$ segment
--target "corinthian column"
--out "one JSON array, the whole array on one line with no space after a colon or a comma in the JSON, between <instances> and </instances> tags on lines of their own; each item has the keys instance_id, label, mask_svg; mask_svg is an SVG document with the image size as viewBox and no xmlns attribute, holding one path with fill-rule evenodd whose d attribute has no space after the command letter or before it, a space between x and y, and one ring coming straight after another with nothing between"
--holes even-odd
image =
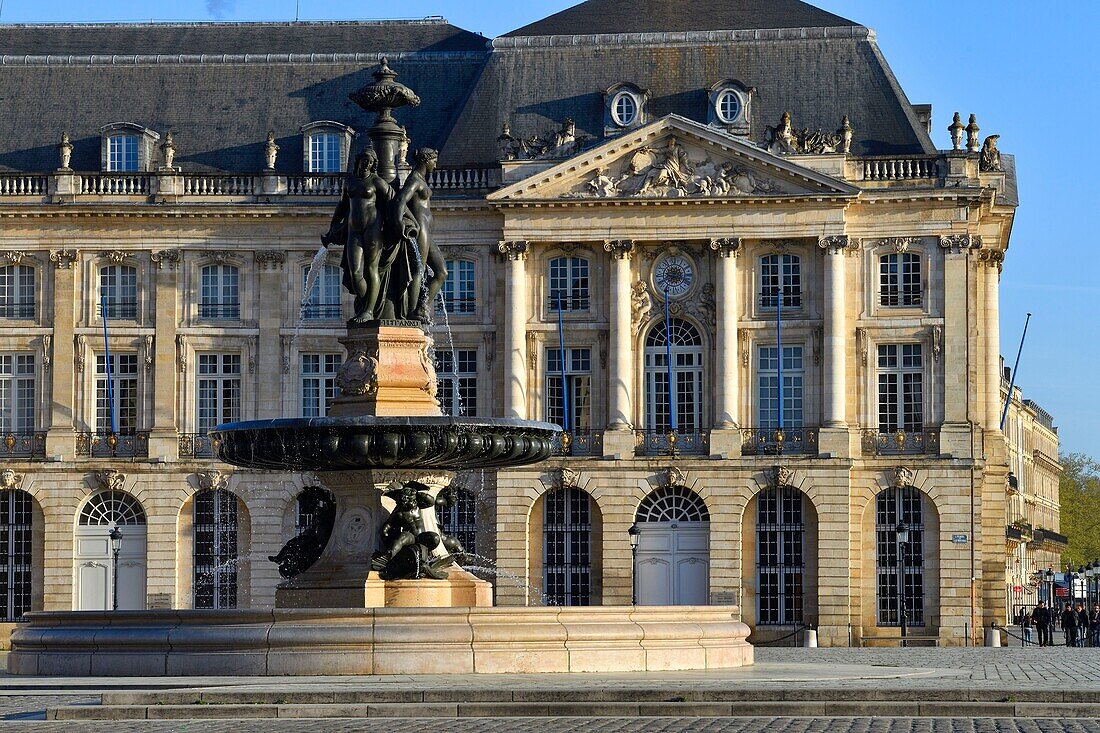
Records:
<instances>
[{"instance_id":1,"label":"corinthian column","mask_svg":"<svg viewBox=\"0 0 1100 733\"><path fill-rule=\"evenodd\" d=\"M985 282L983 330L987 341L986 366L986 397L985 428L989 431L999 430L1001 416L1003 405L1000 392L1001 379L1000 362L999 305L999 280L1003 265L1004 253L995 249L983 249L978 252L978 260L987 266L983 273Z\"/></svg>"},{"instance_id":2,"label":"corinthian column","mask_svg":"<svg viewBox=\"0 0 1100 733\"><path fill-rule=\"evenodd\" d=\"M736 258L741 248L741 238L711 239L710 247L717 255L716 281L717 319L716 352L716 388L715 429L735 429L739 427L738 415L737 322L738 317L737 304Z\"/></svg>"},{"instance_id":3,"label":"corinthian column","mask_svg":"<svg viewBox=\"0 0 1100 733\"><path fill-rule=\"evenodd\" d=\"M846 253L859 247L859 242L844 235L819 237L818 245L825 253L825 279L824 297L825 307L824 332L824 376L823 425L819 446L821 451L836 456L847 456L851 451L846 419L847 392L846 381L846 350L847 346L846 299Z\"/></svg>"},{"instance_id":4,"label":"corinthian column","mask_svg":"<svg viewBox=\"0 0 1100 733\"><path fill-rule=\"evenodd\" d=\"M632 430L633 410L633 379L630 282L631 272L630 262L635 249L635 243L629 239L604 242L604 250L611 255L610 298L609 371L608 375L609 407L609 421L603 443L605 455L623 457L633 456L634 443Z\"/></svg>"},{"instance_id":5,"label":"corinthian column","mask_svg":"<svg viewBox=\"0 0 1100 733\"><path fill-rule=\"evenodd\" d=\"M504 338L506 391L505 389L505 412L509 418L527 418L526 395L527 389L526 336L527 307L525 263L528 251L528 243L524 241L506 241L499 244L498 249L506 259L508 264L505 298L505 329Z\"/></svg>"}]
</instances>

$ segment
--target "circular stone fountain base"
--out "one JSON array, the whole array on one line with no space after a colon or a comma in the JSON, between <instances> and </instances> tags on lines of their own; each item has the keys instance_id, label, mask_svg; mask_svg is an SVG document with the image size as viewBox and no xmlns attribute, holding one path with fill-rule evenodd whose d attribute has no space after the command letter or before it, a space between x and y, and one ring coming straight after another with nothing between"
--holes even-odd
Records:
<instances>
[{"instance_id":1,"label":"circular stone fountain base","mask_svg":"<svg viewBox=\"0 0 1100 733\"><path fill-rule=\"evenodd\" d=\"M676 607L599 607L391 608L332 610L283 609L207 611L31 612L13 635L8 672L23 675L105 676L457 674L462 673L612 672L724 669L753 664L753 649L746 641L750 629L736 619L740 610L736 606Z\"/></svg>"}]
</instances>

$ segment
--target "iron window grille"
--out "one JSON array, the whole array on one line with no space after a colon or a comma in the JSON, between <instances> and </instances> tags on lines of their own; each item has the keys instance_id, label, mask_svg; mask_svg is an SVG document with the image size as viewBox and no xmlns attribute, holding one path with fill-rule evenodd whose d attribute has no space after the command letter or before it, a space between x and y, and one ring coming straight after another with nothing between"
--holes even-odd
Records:
<instances>
[{"instance_id":1,"label":"iron window grille","mask_svg":"<svg viewBox=\"0 0 1100 733\"><path fill-rule=\"evenodd\" d=\"M201 492L194 497L194 608L228 609L237 607L238 576L238 516L237 497L229 491L221 489Z\"/></svg>"},{"instance_id":2,"label":"iron window grille","mask_svg":"<svg viewBox=\"0 0 1100 733\"><path fill-rule=\"evenodd\" d=\"M146 524L146 515L137 499L128 493L120 490L106 490L94 494L84 505L79 516L78 522L80 526L137 526Z\"/></svg>"},{"instance_id":3,"label":"iron window grille","mask_svg":"<svg viewBox=\"0 0 1100 733\"><path fill-rule=\"evenodd\" d=\"M916 489L895 487L882 491L875 500L876 525L877 625L883 627L900 626L899 577L904 579L908 626L920 627L925 625L924 611L923 522L921 495ZM897 538L897 526L904 523L908 530L908 541L904 546L899 563L899 544Z\"/></svg>"},{"instance_id":4,"label":"iron window grille","mask_svg":"<svg viewBox=\"0 0 1100 733\"><path fill-rule=\"evenodd\" d=\"M477 553L477 501L476 496L473 492L463 489L458 489L456 503L446 510L440 518L441 528L443 532L456 538L461 544L467 553L473 554Z\"/></svg>"},{"instance_id":5,"label":"iron window grille","mask_svg":"<svg viewBox=\"0 0 1100 733\"><path fill-rule=\"evenodd\" d=\"M592 566L591 545L592 539L591 500L588 494L577 488L563 488L546 493L544 503L544 526L543 530L544 560L543 571L544 588L549 605L570 606L586 606L591 604L592 582Z\"/></svg>"},{"instance_id":6,"label":"iron window grille","mask_svg":"<svg viewBox=\"0 0 1100 733\"><path fill-rule=\"evenodd\" d=\"M693 491L683 486L676 485L658 489L648 494L641 502L636 512L636 522L710 522L709 511L703 499Z\"/></svg>"},{"instance_id":7,"label":"iron window grille","mask_svg":"<svg viewBox=\"0 0 1100 733\"><path fill-rule=\"evenodd\" d=\"M802 493L790 487L767 488L757 496L757 624L762 625L791 625L804 623L805 539L805 499Z\"/></svg>"},{"instance_id":8,"label":"iron window grille","mask_svg":"<svg viewBox=\"0 0 1100 733\"><path fill-rule=\"evenodd\" d=\"M0 491L0 590L3 594L0 609L0 621L9 622L18 621L22 615L32 609L33 585L32 565L33 551L33 500L29 494L20 490Z\"/></svg>"}]
</instances>

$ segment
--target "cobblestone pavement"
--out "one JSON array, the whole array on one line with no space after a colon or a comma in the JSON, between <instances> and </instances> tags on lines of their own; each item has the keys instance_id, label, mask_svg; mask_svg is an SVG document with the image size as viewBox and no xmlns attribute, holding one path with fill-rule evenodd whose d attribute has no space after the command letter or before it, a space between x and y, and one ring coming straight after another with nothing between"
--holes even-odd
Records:
<instances>
[{"instance_id":1,"label":"cobblestone pavement","mask_svg":"<svg viewBox=\"0 0 1100 733\"><path fill-rule=\"evenodd\" d=\"M423 733L426 729L444 733L529 733L537 729L541 733L769 733L946 733L1095 733L1100 730L1100 720L1066 720L990 718L967 719L947 718L920 719L898 718L765 718L672 718L616 719L609 718L415 719L360 720L338 719L308 722L309 733ZM303 720L274 720L256 721L229 720L225 721L105 721L84 723L68 722L46 723L0 722L0 732L71 733L99 732L109 728L114 733L162 733L182 731L198 731L213 733L298 733L303 730Z\"/></svg>"}]
</instances>

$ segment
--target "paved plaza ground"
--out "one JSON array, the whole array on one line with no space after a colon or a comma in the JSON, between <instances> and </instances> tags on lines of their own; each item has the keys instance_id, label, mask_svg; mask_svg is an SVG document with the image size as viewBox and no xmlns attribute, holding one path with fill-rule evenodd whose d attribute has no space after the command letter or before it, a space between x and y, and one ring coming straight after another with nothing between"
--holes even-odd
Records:
<instances>
[{"instance_id":1,"label":"paved plaza ground","mask_svg":"<svg viewBox=\"0 0 1100 733\"><path fill-rule=\"evenodd\" d=\"M181 720L45 721L44 710L66 706L99 704L104 693L117 704L129 694L173 689L178 694L278 693L282 695L393 695L400 691L418 690L425 700L457 695L470 701L575 699L607 693L627 695L657 690L676 699L752 690L776 697L837 693L836 698L884 693L887 700L929 699L963 690L973 691L977 700L1026 700L1033 695L1064 694L1068 702L1100 703L1100 649L1008 648L832 649L758 648L756 666L739 670L608 675L491 675L289 678L34 678L0 675L0 731L65 731L69 733L106 729L122 732L195 730L246 733L265 731L358 731L384 733L419 733L425 730L500 733L511 731L624 733L636 731L728 731L732 733L767 731L862 733L1100 733L1100 718L1050 718L968 717L962 705L954 717L600 717L598 705L592 717L417 717L417 709L428 715L426 703L403 702L399 718L371 719L332 718L312 721L281 719L189 721Z\"/></svg>"}]
</instances>

